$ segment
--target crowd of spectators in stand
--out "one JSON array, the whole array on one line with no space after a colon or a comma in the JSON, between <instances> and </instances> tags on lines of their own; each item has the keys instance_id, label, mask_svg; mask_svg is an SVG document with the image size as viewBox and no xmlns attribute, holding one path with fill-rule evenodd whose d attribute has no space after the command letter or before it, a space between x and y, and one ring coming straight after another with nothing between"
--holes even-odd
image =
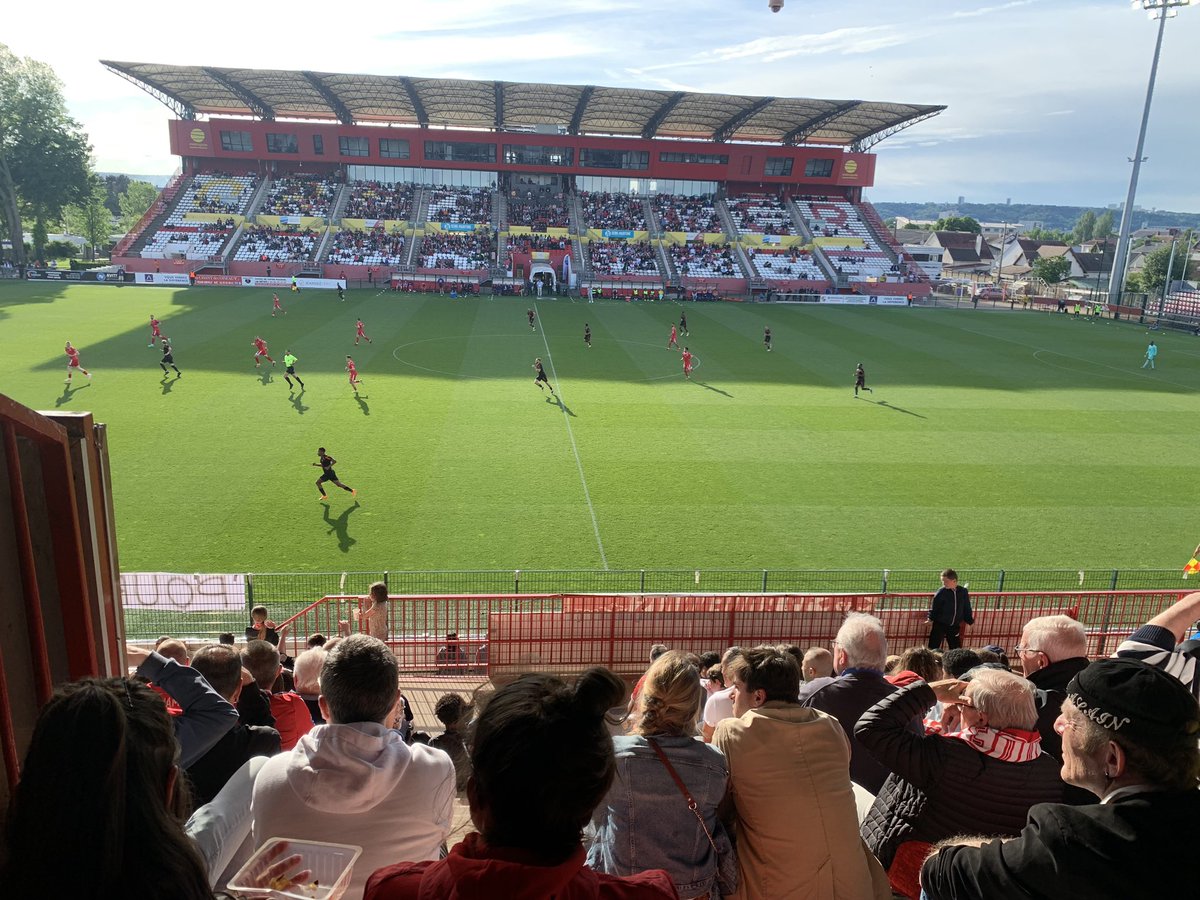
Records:
<instances>
[{"instance_id":1,"label":"crowd of spectators in stand","mask_svg":"<svg viewBox=\"0 0 1200 900\"><path fill-rule=\"evenodd\" d=\"M569 215L566 207L561 201L561 195L556 195L554 202L545 202L529 200L510 199L507 203L507 219L509 225L522 225L537 229L544 228L569 228Z\"/></svg>"},{"instance_id":2,"label":"crowd of spectators in stand","mask_svg":"<svg viewBox=\"0 0 1200 900\"><path fill-rule=\"evenodd\" d=\"M327 260L330 264L399 266L404 264L406 245L404 235L372 230L374 231L339 231L331 239Z\"/></svg>"},{"instance_id":3,"label":"crowd of spectators in stand","mask_svg":"<svg viewBox=\"0 0 1200 900\"><path fill-rule=\"evenodd\" d=\"M588 245L591 266L596 273L618 275L622 274L655 275L659 274L654 245L647 241L631 241L617 240L611 241L593 240Z\"/></svg>"},{"instance_id":4,"label":"crowd of spectators in stand","mask_svg":"<svg viewBox=\"0 0 1200 900\"><path fill-rule=\"evenodd\" d=\"M795 248L774 251L749 247L747 251L762 277L769 280L796 279L827 280L825 275L810 252Z\"/></svg>"},{"instance_id":5,"label":"crowd of spectators in stand","mask_svg":"<svg viewBox=\"0 0 1200 900\"><path fill-rule=\"evenodd\" d=\"M492 213L492 188L435 188L430 190L429 197L428 220L432 222L486 225L491 223Z\"/></svg>"},{"instance_id":6,"label":"crowd of spectators in stand","mask_svg":"<svg viewBox=\"0 0 1200 900\"><path fill-rule=\"evenodd\" d=\"M564 237L554 237L542 234L513 234L508 237L508 246L510 250L527 253L537 251L570 250L572 246L571 239Z\"/></svg>"},{"instance_id":7,"label":"crowd of spectators in stand","mask_svg":"<svg viewBox=\"0 0 1200 900\"><path fill-rule=\"evenodd\" d=\"M794 223L788 210L779 198L763 194L750 194L735 198L728 198L726 202L732 218L739 233L759 233L771 235L794 235Z\"/></svg>"},{"instance_id":8,"label":"crowd of spectators in stand","mask_svg":"<svg viewBox=\"0 0 1200 900\"><path fill-rule=\"evenodd\" d=\"M713 195L707 195L698 197L666 194L656 194L652 201L663 231L693 233L723 233L724 229L719 215L714 205Z\"/></svg>"},{"instance_id":9,"label":"crowd of spectators in stand","mask_svg":"<svg viewBox=\"0 0 1200 900\"><path fill-rule=\"evenodd\" d=\"M644 231L648 229L641 197L616 193L580 191L579 195L585 227L602 229Z\"/></svg>"},{"instance_id":10,"label":"crowd of spectators in stand","mask_svg":"<svg viewBox=\"0 0 1200 900\"><path fill-rule=\"evenodd\" d=\"M664 244L671 256L680 276L739 277L739 272L731 250L727 245L708 244L698 240L679 245Z\"/></svg>"},{"instance_id":11,"label":"crowd of spectators in stand","mask_svg":"<svg viewBox=\"0 0 1200 900\"><path fill-rule=\"evenodd\" d=\"M328 217L337 187L333 180L314 175L290 175L276 180L271 184L267 197L258 212L267 215L295 215L321 217Z\"/></svg>"},{"instance_id":12,"label":"crowd of spectators in stand","mask_svg":"<svg viewBox=\"0 0 1200 900\"><path fill-rule=\"evenodd\" d=\"M416 731L389 633L386 585L371 586L372 605L331 639L312 634L304 651L257 606L239 646L231 633L199 646L162 636L152 651L128 644L129 678L86 678L59 686L38 715L11 799L0 880L13 897L144 897L155 900L206 900L273 837L360 846L346 896L365 900L582 897L622 900L818 898L848 900L1194 896L1191 824L1200 819L1200 641L1191 639L1200 615L1200 592L1187 594L1128 635L1111 658L1089 661L1090 634L1069 615L1041 615L1025 620L1016 647L967 646L975 620L968 592L949 568L928 608L929 641L894 654L883 621L866 613L847 613L831 646L763 645L693 653L657 643L626 707L624 682L605 668L591 668L570 683L545 673L519 675L476 702L450 691L436 699L437 737ZM313 891L313 876L285 851L247 874L256 889ZM447 850L456 799L467 804L475 830ZM451 633L437 664L459 667L462 647Z\"/></svg>"},{"instance_id":13,"label":"crowd of spectators in stand","mask_svg":"<svg viewBox=\"0 0 1200 900\"><path fill-rule=\"evenodd\" d=\"M250 199L257 184L257 177L248 175L234 175L219 173L205 173L194 176L190 195L184 201L177 205L177 213L181 214L185 212L228 213L236 214L243 212Z\"/></svg>"},{"instance_id":14,"label":"crowd of spectators in stand","mask_svg":"<svg viewBox=\"0 0 1200 900\"><path fill-rule=\"evenodd\" d=\"M360 181L351 183L349 196L342 213L342 217L351 218L376 219L406 221L412 219L414 191L414 186L410 184L394 184L369 181Z\"/></svg>"},{"instance_id":15,"label":"crowd of spectators in stand","mask_svg":"<svg viewBox=\"0 0 1200 900\"><path fill-rule=\"evenodd\" d=\"M318 232L311 229L249 225L243 229L243 236L235 254L235 259L241 261L301 261L310 259L315 252L319 236Z\"/></svg>"},{"instance_id":16,"label":"crowd of spectators in stand","mask_svg":"<svg viewBox=\"0 0 1200 900\"><path fill-rule=\"evenodd\" d=\"M494 250L491 232L476 232L464 233L427 233L418 248L422 267L429 268L470 270L487 269L492 265Z\"/></svg>"}]
</instances>

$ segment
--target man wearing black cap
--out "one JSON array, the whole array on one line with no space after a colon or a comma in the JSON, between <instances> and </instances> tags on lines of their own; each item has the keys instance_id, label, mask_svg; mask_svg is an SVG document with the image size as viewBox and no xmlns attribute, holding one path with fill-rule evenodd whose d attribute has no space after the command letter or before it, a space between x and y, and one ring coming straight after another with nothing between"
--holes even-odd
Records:
<instances>
[{"instance_id":1,"label":"man wearing black cap","mask_svg":"<svg viewBox=\"0 0 1200 900\"><path fill-rule=\"evenodd\" d=\"M1063 898L1074 894L1090 898L1175 897L1195 896L1192 825L1200 820L1200 707L1191 692L1175 677L1141 661L1119 658L1096 661L1072 679L1056 726L1063 739L1063 779L1100 797L1100 803L1087 806L1040 804L1029 811L1029 822L1019 837L1005 841L987 838L957 838L937 844L922 868L921 882L930 900L975 897Z\"/></svg>"}]
</instances>

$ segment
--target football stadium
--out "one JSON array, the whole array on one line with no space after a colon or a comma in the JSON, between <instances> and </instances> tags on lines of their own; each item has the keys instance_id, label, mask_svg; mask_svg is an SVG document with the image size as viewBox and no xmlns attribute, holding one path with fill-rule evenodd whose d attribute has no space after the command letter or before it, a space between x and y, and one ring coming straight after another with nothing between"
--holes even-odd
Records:
<instances>
[{"instance_id":1,"label":"football stadium","mask_svg":"<svg viewBox=\"0 0 1200 900\"><path fill-rule=\"evenodd\" d=\"M162 827L200 892L272 897L579 896L708 898L1050 896L974 846L925 856L952 835L1016 838L1044 804L1096 803L1123 789L1154 792L1156 816L1197 812L1196 648L1185 641L1200 613L1188 580L1200 567L1177 536L1195 534L1188 484L1200 350L1190 329L1159 327L1192 300L1166 306L943 290L933 254L902 243L863 194L889 175L873 148L946 110L939 104L103 60L104 68L163 103L176 173L99 269L33 266L0 285L0 401L5 632L0 641L0 728L15 823L56 790L20 770L47 749L57 717L111 704L131 730L167 702L176 737L161 744L198 810L181 830L172 775ZM1108 740L1120 715L1135 723L1097 778L1068 764ZM792 848L774 794L822 823ZM946 260L987 259L985 239L945 236ZM136 670L143 680L102 681L76 693L63 682ZM391 760L354 782L358 752ZM1174 770L1146 762L1170 742ZM73 791L104 799L84 773Z\"/></svg>"}]
</instances>

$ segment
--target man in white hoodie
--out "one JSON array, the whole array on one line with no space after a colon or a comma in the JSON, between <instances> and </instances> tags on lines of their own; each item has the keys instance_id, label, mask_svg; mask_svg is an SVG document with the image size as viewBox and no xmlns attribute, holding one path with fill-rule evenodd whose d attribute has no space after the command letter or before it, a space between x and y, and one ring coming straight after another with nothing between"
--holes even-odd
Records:
<instances>
[{"instance_id":1,"label":"man in white hoodie","mask_svg":"<svg viewBox=\"0 0 1200 900\"><path fill-rule=\"evenodd\" d=\"M454 765L446 754L422 745L409 746L385 724L399 696L396 658L382 641L362 633L343 639L327 655L321 671L319 706L328 724L313 727L290 752L269 759L256 779L252 798L253 836L256 847L274 836L363 846L346 897L360 899L368 877L379 868L399 861L435 860L451 828L455 781Z\"/></svg>"}]
</instances>

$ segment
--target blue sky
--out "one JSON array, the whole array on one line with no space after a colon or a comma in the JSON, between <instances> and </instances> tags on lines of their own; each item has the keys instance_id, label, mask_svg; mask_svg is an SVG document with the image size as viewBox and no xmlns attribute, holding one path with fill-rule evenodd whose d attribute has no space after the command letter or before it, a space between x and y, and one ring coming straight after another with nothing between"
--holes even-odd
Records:
<instances>
[{"instance_id":1,"label":"blue sky","mask_svg":"<svg viewBox=\"0 0 1200 900\"><path fill-rule=\"evenodd\" d=\"M41 8L26 4L8 13L2 39L14 52L51 63L63 78L69 106L91 137L99 170L166 175L177 164L167 151L167 108L99 65L98 58L193 64L577 83L738 93L947 104L946 113L880 143L875 200L1001 201L1104 205L1124 200L1157 26L1125 0L937 0L903 3L868 0L786 0L784 11L772 15L764 0L696 0L659 3L628 0L397 0L328 4L201 3L203 18L177 15L178 5L131 0L102 9L70 0L55 15L71 27L58 27ZM1200 212L1196 149L1200 144L1195 53L1200 44L1199 5L1168 21L1138 198L1139 206Z\"/></svg>"}]
</instances>

